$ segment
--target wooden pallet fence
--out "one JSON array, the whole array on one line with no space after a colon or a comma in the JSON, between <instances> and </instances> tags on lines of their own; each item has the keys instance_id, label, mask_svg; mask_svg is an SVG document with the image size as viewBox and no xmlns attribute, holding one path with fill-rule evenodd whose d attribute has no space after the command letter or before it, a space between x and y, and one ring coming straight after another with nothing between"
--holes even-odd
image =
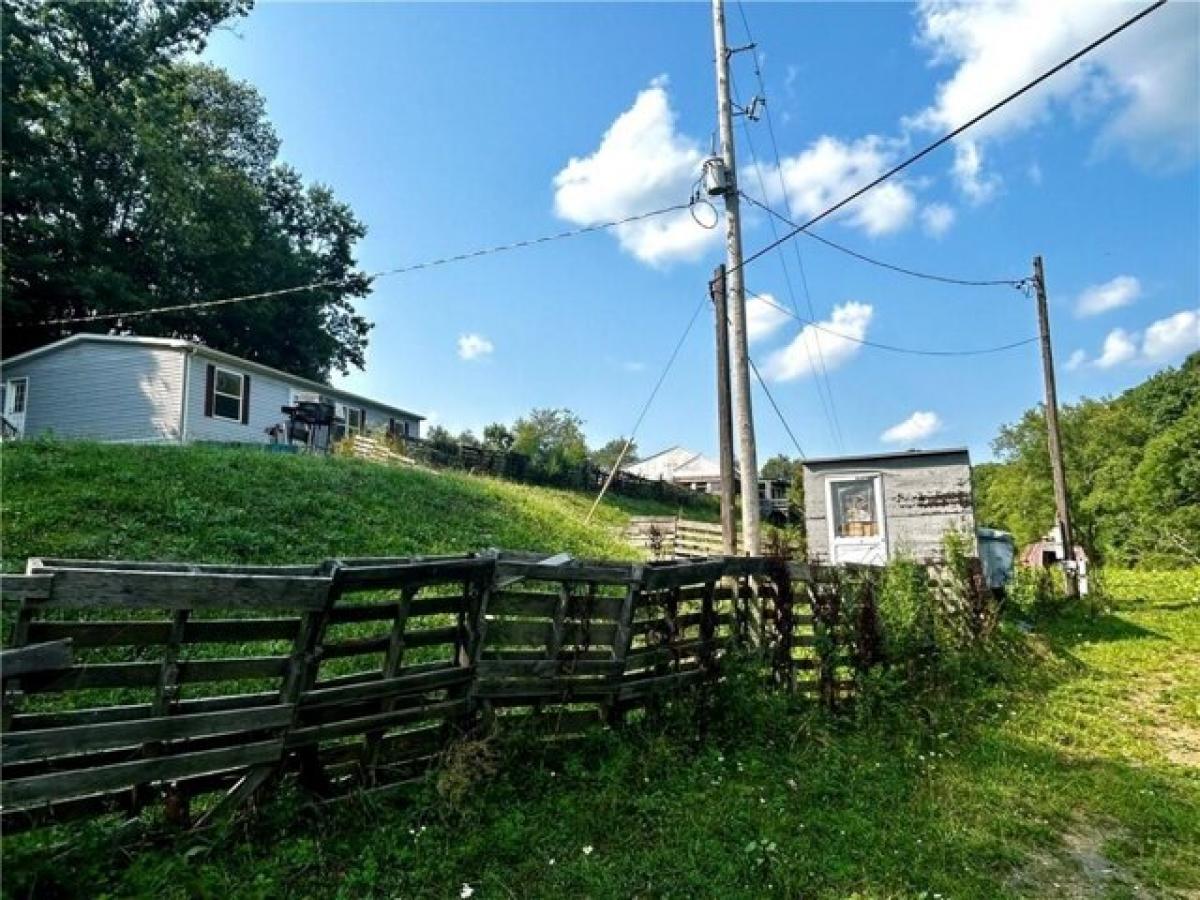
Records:
<instances>
[{"instance_id":1,"label":"wooden pallet fence","mask_svg":"<svg viewBox=\"0 0 1200 900\"><path fill-rule=\"evenodd\" d=\"M679 517L634 516L623 532L624 539L633 546L645 552L650 559L689 558L698 559L719 556L724 552L721 528L719 524L700 521Z\"/></svg>"},{"instance_id":2,"label":"wooden pallet fence","mask_svg":"<svg viewBox=\"0 0 1200 900\"><path fill-rule=\"evenodd\" d=\"M4 656L0 791L4 827L11 830L109 812L134 813L161 799L174 819L188 821L191 798L216 792L222 796L206 817L244 802L285 774L320 796L391 787L418 778L450 743L487 725L520 714L562 734L592 723L619 723L629 710L657 702L664 695L714 683L722 656L735 643L771 640L769 611L779 595L764 559L716 557L629 565L489 551L449 557L335 559L311 566L224 566L132 561L30 560L25 574L0 576L10 631Z\"/></svg>"}]
</instances>

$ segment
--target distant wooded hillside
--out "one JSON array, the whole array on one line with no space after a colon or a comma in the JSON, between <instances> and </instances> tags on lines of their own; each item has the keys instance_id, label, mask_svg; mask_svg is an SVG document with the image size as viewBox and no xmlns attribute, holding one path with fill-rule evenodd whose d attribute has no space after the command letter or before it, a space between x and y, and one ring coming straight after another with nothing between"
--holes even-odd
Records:
<instances>
[{"instance_id":1,"label":"distant wooded hillside","mask_svg":"<svg viewBox=\"0 0 1200 900\"><path fill-rule=\"evenodd\" d=\"M1062 410L1063 440L1076 536L1094 558L1109 565L1172 566L1200 563L1200 353L1194 353L1178 368L1169 368L1113 398L1085 399ZM1030 542L1053 526L1054 507L1043 407L1029 409L1017 422L1003 427L992 446L1001 461L975 467L975 486L979 523L1012 531L1021 545Z\"/></svg>"}]
</instances>

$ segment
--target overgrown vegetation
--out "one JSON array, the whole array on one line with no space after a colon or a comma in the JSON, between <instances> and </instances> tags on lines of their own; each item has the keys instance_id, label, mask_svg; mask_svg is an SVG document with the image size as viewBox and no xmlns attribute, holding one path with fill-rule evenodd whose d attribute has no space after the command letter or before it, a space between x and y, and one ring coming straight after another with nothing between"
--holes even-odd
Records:
<instances>
[{"instance_id":1,"label":"overgrown vegetation","mask_svg":"<svg viewBox=\"0 0 1200 900\"><path fill-rule=\"evenodd\" d=\"M916 693L896 691L888 703L833 718L781 691L764 690L760 664L748 658L726 668L728 677L716 694L706 739L697 742L694 705L683 701L618 734L599 732L571 744L546 744L515 731L454 751L445 768L405 797L354 799L323 808L287 790L249 818L195 835L183 835L147 821L123 828L104 822L9 838L5 846L5 891L8 896L473 897L953 897L958 898L1183 896L1200 880L1200 786L1195 777L1200 716L1200 608L1148 599L1101 616L1064 615L1032 635L1003 624L979 652L950 669L946 653L938 657L939 676ZM896 662L928 645L923 615L905 613L905 604L929 605L931 594L901 565L879 602Z\"/></svg>"},{"instance_id":2,"label":"overgrown vegetation","mask_svg":"<svg viewBox=\"0 0 1200 900\"><path fill-rule=\"evenodd\" d=\"M8 570L20 569L28 556L276 563L311 562L335 556L428 554L472 551L491 546L570 553L585 557L630 558L635 554L617 533L630 514L674 514L675 508L648 501L609 496L589 526L583 523L593 497L575 492L534 487L449 471L433 473L344 458L269 454L255 447L172 447L43 442L4 445L2 463L3 566Z\"/></svg>"},{"instance_id":3,"label":"overgrown vegetation","mask_svg":"<svg viewBox=\"0 0 1200 900\"><path fill-rule=\"evenodd\" d=\"M1200 565L1200 353L1194 353L1178 369L1168 368L1112 399L1084 400L1063 408L1061 416L1064 448L1076 535L1096 560L1111 566L1168 567ZM978 523L1012 531L1021 546L1047 532L1055 519L1044 417L1040 407L1028 410L1018 422L1003 428L992 446L1002 462L975 466L975 491Z\"/></svg>"},{"instance_id":4,"label":"overgrown vegetation","mask_svg":"<svg viewBox=\"0 0 1200 900\"><path fill-rule=\"evenodd\" d=\"M286 788L252 815L191 836L147 817L125 826L111 819L10 837L3 844L5 896L485 897L843 897L1174 896L1200 882L1200 757L1200 571L1103 572L1104 599L1093 611L1064 609L1053 581L1008 601L1015 615L980 632L948 608L925 569L901 560L884 571L873 604L882 640L854 703L831 715L809 700L767 687L763 660L732 659L710 705L702 741L695 702L683 699L619 733L595 732L576 742L547 744L515 729L452 749L444 766L406 795L320 805ZM342 554L427 553L500 545L601 555L630 555L607 530L640 504L603 507L596 529L580 525L590 497L452 473L430 474L351 460L271 455L252 449L32 443L3 448L4 565L16 569L29 554L271 562L306 561ZM949 538L948 577L962 581L962 549ZM866 608L863 595L848 591L850 620Z\"/></svg>"}]
</instances>

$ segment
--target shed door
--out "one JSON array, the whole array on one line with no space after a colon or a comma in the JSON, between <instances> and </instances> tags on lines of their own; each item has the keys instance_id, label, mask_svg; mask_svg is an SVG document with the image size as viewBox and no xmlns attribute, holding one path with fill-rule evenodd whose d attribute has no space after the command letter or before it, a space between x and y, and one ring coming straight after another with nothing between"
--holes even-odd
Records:
<instances>
[{"instance_id":1,"label":"shed door","mask_svg":"<svg viewBox=\"0 0 1200 900\"><path fill-rule=\"evenodd\" d=\"M8 428L3 429L7 432L11 428L17 436L21 436L24 432L29 382L27 377L9 379L3 386L3 417Z\"/></svg>"},{"instance_id":2,"label":"shed door","mask_svg":"<svg viewBox=\"0 0 1200 900\"><path fill-rule=\"evenodd\" d=\"M886 526L883 506L882 477L877 474L828 478L826 484L826 498L830 535L830 554L834 565L852 563L876 565L884 565L887 560Z\"/></svg>"}]
</instances>

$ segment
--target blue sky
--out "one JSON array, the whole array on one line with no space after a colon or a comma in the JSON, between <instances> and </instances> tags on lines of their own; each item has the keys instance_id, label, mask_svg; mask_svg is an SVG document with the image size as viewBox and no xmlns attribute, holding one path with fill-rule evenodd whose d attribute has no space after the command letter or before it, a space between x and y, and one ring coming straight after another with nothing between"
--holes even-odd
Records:
<instances>
[{"instance_id":1,"label":"blue sky","mask_svg":"<svg viewBox=\"0 0 1200 900\"><path fill-rule=\"evenodd\" d=\"M349 203L369 228L358 258L375 271L685 202L715 125L710 12L707 4L436 5L264 3L212 42L205 57L259 88L283 143L281 157ZM1200 345L1199 4L1177 3L1165 8L971 137L928 158L820 232L855 249L914 268L971 278L1024 277L1036 252L1045 257L1062 400L1116 393ZM366 370L340 380L341 385L423 412L453 430L512 420L533 407L567 406L583 417L593 445L627 432L724 253L720 233L701 229L684 216L379 280L361 309L374 323ZM1130 15L1137 7L1081 1L994 4L747 4L783 165L777 171L765 120L748 125L771 204L800 213L818 210ZM807 455L963 444L981 461L996 431L1043 395L1036 344L996 355L946 359L887 353L841 340L833 332L901 346L940 349L988 347L1034 335L1033 304L1011 287L951 287L882 272L801 237L799 248L819 332L759 305L752 352ZM715 444L713 322L704 310L636 438L643 455L676 443L711 452ZM802 314L809 315L793 249L788 245L747 268L747 286L790 308L783 258ZM755 392L760 458L796 451L760 391ZM763 193L739 123L740 186L756 196ZM734 57L735 81L744 100L757 89L749 53ZM744 244L751 251L772 239L767 219L749 212ZM730 41L747 42L736 4L729 6ZM837 427L826 412L824 364Z\"/></svg>"}]
</instances>

